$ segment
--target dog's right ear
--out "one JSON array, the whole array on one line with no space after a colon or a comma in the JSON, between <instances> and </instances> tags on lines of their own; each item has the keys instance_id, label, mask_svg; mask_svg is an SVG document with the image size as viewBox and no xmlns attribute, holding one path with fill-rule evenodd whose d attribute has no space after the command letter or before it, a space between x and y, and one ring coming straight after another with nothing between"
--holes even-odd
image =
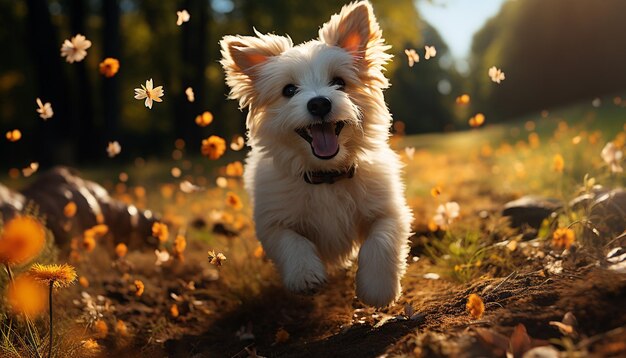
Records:
<instances>
[{"instance_id":1,"label":"dog's right ear","mask_svg":"<svg viewBox=\"0 0 626 358\"><path fill-rule=\"evenodd\" d=\"M226 36L220 41L222 58L220 62L226 73L226 82L231 87L230 98L240 100L240 107L244 108L248 106L254 93L253 81L258 77L260 68L273 56L281 55L280 54L293 46L291 39L287 37L270 34L262 34L255 30L256 37L252 36Z\"/></svg>"}]
</instances>

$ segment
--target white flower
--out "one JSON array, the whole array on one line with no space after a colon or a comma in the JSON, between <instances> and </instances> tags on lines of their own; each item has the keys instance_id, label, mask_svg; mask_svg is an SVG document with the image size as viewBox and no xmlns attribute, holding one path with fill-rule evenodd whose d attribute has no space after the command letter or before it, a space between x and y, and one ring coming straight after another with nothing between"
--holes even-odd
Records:
<instances>
[{"instance_id":1,"label":"white flower","mask_svg":"<svg viewBox=\"0 0 626 358\"><path fill-rule=\"evenodd\" d=\"M185 93L189 102L194 102L195 100L195 95L192 87L188 87L185 91Z\"/></svg>"},{"instance_id":2,"label":"white flower","mask_svg":"<svg viewBox=\"0 0 626 358\"><path fill-rule=\"evenodd\" d=\"M623 168L621 167L620 162L623 157L623 152L616 146L615 146L614 142L608 142L602 150L601 155L602 159L610 166L611 172L615 173L619 173L623 172Z\"/></svg>"},{"instance_id":3,"label":"white flower","mask_svg":"<svg viewBox=\"0 0 626 358\"><path fill-rule=\"evenodd\" d=\"M188 22L190 18L190 15L188 11L187 10L183 10L181 11L177 11L177 20L176 24L179 26L181 26L184 22Z\"/></svg>"},{"instance_id":4,"label":"white flower","mask_svg":"<svg viewBox=\"0 0 626 358\"><path fill-rule=\"evenodd\" d=\"M121 145L116 141L112 141L114 142L109 142L107 148L107 152L109 157L112 158L119 154L121 151Z\"/></svg>"},{"instance_id":5,"label":"white flower","mask_svg":"<svg viewBox=\"0 0 626 358\"><path fill-rule=\"evenodd\" d=\"M425 53L424 58L427 60L436 56L437 52L435 47L433 46L425 46Z\"/></svg>"},{"instance_id":6,"label":"white flower","mask_svg":"<svg viewBox=\"0 0 626 358\"><path fill-rule=\"evenodd\" d=\"M494 66L493 66L488 70L488 74L492 81L497 83L501 83L501 81L505 79L505 74L500 70L502 69L498 69Z\"/></svg>"},{"instance_id":7,"label":"white flower","mask_svg":"<svg viewBox=\"0 0 626 358\"><path fill-rule=\"evenodd\" d=\"M142 88L138 88L134 89L135 93L135 97L133 98L140 100L145 98L145 106L150 109L152 108L153 101L162 102L161 98L164 94L163 86L159 86L153 89L153 80L149 78L146 82L145 86L141 85Z\"/></svg>"},{"instance_id":8,"label":"white flower","mask_svg":"<svg viewBox=\"0 0 626 358\"><path fill-rule=\"evenodd\" d=\"M36 102L39 108L36 110L39 114L40 117L44 120L46 120L52 117L54 113L50 103L48 102L44 104L42 102L40 98L36 98Z\"/></svg>"},{"instance_id":9,"label":"white flower","mask_svg":"<svg viewBox=\"0 0 626 358\"><path fill-rule=\"evenodd\" d=\"M87 49L91 47L92 43L84 36L80 34L78 34L69 40L66 39L62 45L61 50L61 56L66 57L66 61L69 63L80 62L86 57L87 53Z\"/></svg>"},{"instance_id":10,"label":"white flower","mask_svg":"<svg viewBox=\"0 0 626 358\"><path fill-rule=\"evenodd\" d=\"M407 56L408 60L409 67L413 67L415 63L418 63L419 61L419 56L414 49L405 49L404 51Z\"/></svg>"},{"instance_id":11,"label":"white flower","mask_svg":"<svg viewBox=\"0 0 626 358\"><path fill-rule=\"evenodd\" d=\"M200 187L191 183L190 181L186 180L184 181L182 181L179 185L181 191L185 193L190 193L203 190L204 189Z\"/></svg>"},{"instance_id":12,"label":"white flower","mask_svg":"<svg viewBox=\"0 0 626 358\"><path fill-rule=\"evenodd\" d=\"M413 160L415 152L415 147L405 147L405 153L407 157L409 160Z\"/></svg>"},{"instance_id":13,"label":"white flower","mask_svg":"<svg viewBox=\"0 0 626 358\"><path fill-rule=\"evenodd\" d=\"M441 205L437 208L436 214L433 218L434 222L441 228L445 228L453 222L455 218L459 217L460 205L456 202L448 202Z\"/></svg>"},{"instance_id":14,"label":"white flower","mask_svg":"<svg viewBox=\"0 0 626 358\"><path fill-rule=\"evenodd\" d=\"M170 260L170 255L168 251L166 250L160 250L156 249L155 251L156 259L155 265L157 266L161 266L164 263Z\"/></svg>"}]
</instances>

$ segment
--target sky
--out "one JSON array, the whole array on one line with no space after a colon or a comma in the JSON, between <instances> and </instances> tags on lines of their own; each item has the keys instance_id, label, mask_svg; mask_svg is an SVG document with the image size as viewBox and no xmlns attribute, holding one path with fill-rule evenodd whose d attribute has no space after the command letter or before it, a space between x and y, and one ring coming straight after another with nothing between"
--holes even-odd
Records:
<instances>
[{"instance_id":1,"label":"sky","mask_svg":"<svg viewBox=\"0 0 626 358\"><path fill-rule=\"evenodd\" d=\"M501 6L506 0L437 0L429 1L421 0L416 2L420 15L437 29L443 38L449 46L452 56L457 59L463 59L469 56L473 34L481 28L487 19L497 14Z\"/></svg>"}]
</instances>

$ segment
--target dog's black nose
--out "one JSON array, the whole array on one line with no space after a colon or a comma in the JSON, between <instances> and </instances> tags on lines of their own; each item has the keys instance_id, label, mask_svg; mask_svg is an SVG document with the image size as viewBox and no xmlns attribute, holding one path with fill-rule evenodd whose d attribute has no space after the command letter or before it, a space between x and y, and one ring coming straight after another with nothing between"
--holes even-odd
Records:
<instances>
[{"instance_id":1,"label":"dog's black nose","mask_svg":"<svg viewBox=\"0 0 626 358\"><path fill-rule=\"evenodd\" d=\"M308 101L307 106L308 111L315 116L323 117L331 111L331 101L327 97L323 97L319 96L320 97L315 97Z\"/></svg>"}]
</instances>

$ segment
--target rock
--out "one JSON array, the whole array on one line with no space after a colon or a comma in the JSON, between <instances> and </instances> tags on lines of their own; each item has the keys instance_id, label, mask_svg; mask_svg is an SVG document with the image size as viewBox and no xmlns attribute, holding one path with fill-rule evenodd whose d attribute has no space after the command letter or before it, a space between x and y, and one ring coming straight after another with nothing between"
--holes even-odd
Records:
<instances>
[{"instance_id":1,"label":"rock","mask_svg":"<svg viewBox=\"0 0 626 358\"><path fill-rule=\"evenodd\" d=\"M4 185L0 184L0 217L3 221L7 221L15 215L23 210L25 206L26 200L24 196L11 190Z\"/></svg>"},{"instance_id":2,"label":"rock","mask_svg":"<svg viewBox=\"0 0 626 358\"><path fill-rule=\"evenodd\" d=\"M622 233L626 228L626 190L622 188L617 188L597 196L593 202L589 214L589 219L600 232L607 233Z\"/></svg>"},{"instance_id":3,"label":"rock","mask_svg":"<svg viewBox=\"0 0 626 358\"><path fill-rule=\"evenodd\" d=\"M512 227L519 227L526 225L536 229L540 227L542 221L555 211L562 207L562 203L556 199L529 195L507 203L505 205L502 214L504 216L510 217Z\"/></svg>"}]
</instances>

